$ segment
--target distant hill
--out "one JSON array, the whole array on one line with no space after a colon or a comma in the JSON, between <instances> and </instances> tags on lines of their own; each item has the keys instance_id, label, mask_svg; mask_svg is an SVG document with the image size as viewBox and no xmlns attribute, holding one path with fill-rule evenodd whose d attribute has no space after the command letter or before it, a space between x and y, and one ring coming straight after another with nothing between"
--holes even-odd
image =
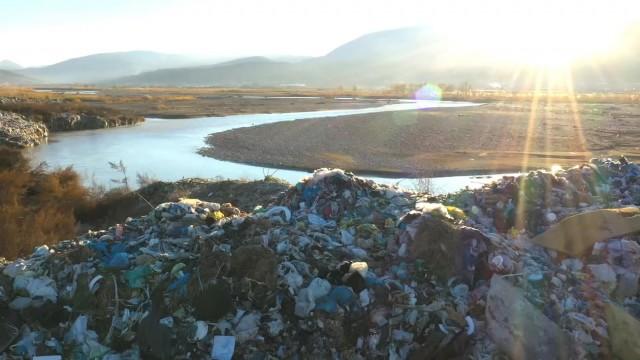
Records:
<instances>
[{"instance_id":1,"label":"distant hill","mask_svg":"<svg viewBox=\"0 0 640 360\"><path fill-rule=\"evenodd\" d=\"M467 83L476 88L488 88L498 84L507 89L531 89L533 83L530 69L510 63L464 39L454 39L445 33L417 27L411 27L367 34L339 46L324 56L312 58L286 56L241 58L221 63L213 61L204 64L182 56L140 51L91 55L40 68L27 68L15 72L48 82L61 83L92 83L110 85L170 86L277 86L287 84L303 84L313 87L361 86L368 87L387 86L399 83L444 83L457 85ZM640 24L625 33L625 46L598 58L573 64L573 81L577 90L612 90L640 88L640 69L636 57L640 50Z\"/></svg>"},{"instance_id":2,"label":"distant hill","mask_svg":"<svg viewBox=\"0 0 640 360\"><path fill-rule=\"evenodd\" d=\"M6 84L19 85L25 85L37 83L38 81L34 79L6 70L0 70L0 85Z\"/></svg>"},{"instance_id":3,"label":"distant hill","mask_svg":"<svg viewBox=\"0 0 640 360\"><path fill-rule=\"evenodd\" d=\"M364 35L340 46L327 54L324 58L325 60L340 61L360 61L388 59L397 56L405 57L417 51L422 51L430 46L434 40L426 29L420 28L404 28L377 32Z\"/></svg>"},{"instance_id":4,"label":"distant hill","mask_svg":"<svg viewBox=\"0 0 640 360\"><path fill-rule=\"evenodd\" d=\"M269 59L276 61L280 61L284 62L295 63L299 62L313 58L312 56L304 56L286 55L283 55L279 56L268 56Z\"/></svg>"},{"instance_id":5,"label":"distant hill","mask_svg":"<svg viewBox=\"0 0 640 360\"><path fill-rule=\"evenodd\" d=\"M441 64L448 64L442 51L444 43L432 33L422 28L406 28L373 33L360 37L341 46L321 57L300 60L296 62L278 61L260 57L246 58L210 66L204 66L174 69L165 69L109 81L114 84L157 86L276 86L284 84L298 83L310 86L350 86L354 85L373 86L387 85L400 82L443 81L461 81L470 80L477 73L476 69L446 68ZM481 74L487 73L484 68Z\"/></svg>"},{"instance_id":6,"label":"distant hill","mask_svg":"<svg viewBox=\"0 0 640 360\"><path fill-rule=\"evenodd\" d=\"M22 66L12 61L6 59L0 61L0 70L8 70L10 71L22 69Z\"/></svg>"},{"instance_id":7,"label":"distant hill","mask_svg":"<svg viewBox=\"0 0 640 360\"><path fill-rule=\"evenodd\" d=\"M238 59L209 66L203 66L167 69L147 72L134 76L119 78L105 83L112 84L155 86L224 86L229 85L240 86L263 85L279 85L285 76L282 71L293 65L291 63L274 61L263 57L250 57Z\"/></svg>"},{"instance_id":8,"label":"distant hill","mask_svg":"<svg viewBox=\"0 0 640 360\"><path fill-rule=\"evenodd\" d=\"M54 83L89 83L138 74L143 72L165 68L187 66L197 64L197 60L184 56L159 53L147 51L133 51L129 52L120 52L97 54L71 59L48 66L33 68L27 68L17 71L21 74L40 79L45 82Z\"/></svg>"}]
</instances>

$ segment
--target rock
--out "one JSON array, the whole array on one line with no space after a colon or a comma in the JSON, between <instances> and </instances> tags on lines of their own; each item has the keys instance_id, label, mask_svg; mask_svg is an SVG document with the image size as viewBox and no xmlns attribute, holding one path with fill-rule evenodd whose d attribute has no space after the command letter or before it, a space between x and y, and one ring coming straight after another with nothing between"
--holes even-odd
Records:
<instances>
[{"instance_id":1,"label":"rock","mask_svg":"<svg viewBox=\"0 0 640 360\"><path fill-rule=\"evenodd\" d=\"M47 123L47 125L52 131L56 131L71 130L76 128L76 124L80 121L80 115L76 114L66 113L62 113L51 117Z\"/></svg>"},{"instance_id":2,"label":"rock","mask_svg":"<svg viewBox=\"0 0 640 360\"><path fill-rule=\"evenodd\" d=\"M608 264L604 263L602 264L593 264L587 266L593 275L595 280L602 283L606 284L610 291L614 287L617 281L617 277L615 272L613 268Z\"/></svg>"},{"instance_id":3,"label":"rock","mask_svg":"<svg viewBox=\"0 0 640 360\"><path fill-rule=\"evenodd\" d=\"M22 115L9 112L4 112L0 111L0 144L18 147L29 147L41 144L42 142L46 141L48 135L48 131L46 126L40 123L26 120Z\"/></svg>"},{"instance_id":4,"label":"rock","mask_svg":"<svg viewBox=\"0 0 640 360\"><path fill-rule=\"evenodd\" d=\"M52 131L65 131L74 130L97 129L131 125L143 120L143 119L134 117L110 115L111 116L91 114L82 113L78 114L65 112L66 113L60 113L52 114L47 123L48 128Z\"/></svg>"},{"instance_id":5,"label":"rock","mask_svg":"<svg viewBox=\"0 0 640 360\"><path fill-rule=\"evenodd\" d=\"M492 276L489 292L487 296L487 304L485 312L487 324L487 333L500 349L509 354L512 359L566 359L569 355L569 339L557 325L546 317L543 313L526 300L521 290L514 287L500 276Z\"/></svg>"}]
</instances>

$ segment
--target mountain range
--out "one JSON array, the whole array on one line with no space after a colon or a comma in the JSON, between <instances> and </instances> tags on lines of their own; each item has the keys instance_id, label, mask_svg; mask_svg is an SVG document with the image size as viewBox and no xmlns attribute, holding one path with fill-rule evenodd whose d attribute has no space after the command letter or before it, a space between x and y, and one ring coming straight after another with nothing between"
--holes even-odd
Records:
<instances>
[{"instance_id":1,"label":"mountain range","mask_svg":"<svg viewBox=\"0 0 640 360\"><path fill-rule=\"evenodd\" d=\"M508 88L526 88L531 81L525 76L514 78L519 69L515 65L493 60L490 54L473 52L439 33L423 28L412 27L378 32L365 35L339 46L324 56L311 58L287 56L271 57L249 57L227 61L223 59L204 61L184 56L142 51L97 54L71 59L49 66L22 69L16 64L6 61L0 62L0 69L14 73L13 82L26 83L37 81L44 83L149 86L279 86L287 84L302 84L316 87L357 86L374 87L402 83L420 83L424 82L458 84L466 81L476 87L488 87L488 83L499 83ZM636 58L640 45L640 26L626 32L626 48L588 62L574 63L572 77L580 89L628 89L640 86L640 70ZM12 82L10 75L3 72L0 82Z\"/></svg>"},{"instance_id":2,"label":"mountain range","mask_svg":"<svg viewBox=\"0 0 640 360\"><path fill-rule=\"evenodd\" d=\"M23 67L16 63L6 59L0 61L0 70L7 70L9 71L23 69L21 68Z\"/></svg>"},{"instance_id":3,"label":"mountain range","mask_svg":"<svg viewBox=\"0 0 640 360\"><path fill-rule=\"evenodd\" d=\"M98 83L106 80L164 68L199 65L202 61L181 55L166 54L148 51L131 51L129 52L120 52L96 54L71 59L47 66L26 68L15 71L16 73L38 79L43 82L52 83Z\"/></svg>"},{"instance_id":4,"label":"mountain range","mask_svg":"<svg viewBox=\"0 0 640 360\"><path fill-rule=\"evenodd\" d=\"M5 70L0 69L0 85L7 84L16 84L23 85L36 84L38 81L11 71Z\"/></svg>"}]
</instances>

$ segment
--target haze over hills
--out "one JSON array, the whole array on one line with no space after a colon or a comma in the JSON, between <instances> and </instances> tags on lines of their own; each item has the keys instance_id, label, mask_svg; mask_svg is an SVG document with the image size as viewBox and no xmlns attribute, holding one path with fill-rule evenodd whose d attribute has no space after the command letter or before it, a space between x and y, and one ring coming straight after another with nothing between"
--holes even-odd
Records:
<instances>
[{"instance_id":1,"label":"haze over hills","mask_svg":"<svg viewBox=\"0 0 640 360\"><path fill-rule=\"evenodd\" d=\"M14 62L7 59L5 59L0 61L0 70L9 70L9 71L22 69L22 66Z\"/></svg>"},{"instance_id":2,"label":"haze over hills","mask_svg":"<svg viewBox=\"0 0 640 360\"><path fill-rule=\"evenodd\" d=\"M120 52L96 54L71 59L47 66L27 68L18 71L18 73L49 83L92 83L125 76L133 75L143 72L166 68L198 65L204 61L181 55L166 54L148 51L130 51L128 52Z\"/></svg>"},{"instance_id":3,"label":"haze over hills","mask_svg":"<svg viewBox=\"0 0 640 360\"><path fill-rule=\"evenodd\" d=\"M491 84L499 84L508 89L523 89L533 86L532 74L536 70L500 59L488 49L473 47L472 41L452 38L448 34L417 27L412 27L370 33L339 46L325 55L313 58L292 56L256 57L241 58L223 62L197 60L186 56L165 54L147 51L139 51L97 54L68 60L44 67L20 69L13 72L44 83L76 83L108 85L155 86L280 86L286 84L302 84L315 87L360 86L370 87L387 86L399 83L446 83L455 85L467 82L475 87L486 88ZM577 89L628 89L640 86L640 69L636 59L640 46L640 25L629 29L624 35L626 46L610 53L584 61L575 62L572 67L573 81Z\"/></svg>"},{"instance_id":4,"label":"haze over hills","mask_svg":"<svg viewBox=\"0 0 640 360\"><path fill-rule=\"evenodd\" d=\"M468 82L477 87L487 88L490 83L498 83L509 89L522 89L532 87L534 82L529 74L536 70L493 59L491 53L471 48L423 28L404 28L367 34L338 47L324 56L291 63L274 61L264 58L251 58L209 66L160 70L108 81L112 84L155 86L278 86L284 84L302 84L321 87L350 86L386 86L397 83L419 83L424 82L458 84ZM582 89L626 89L636 87L640 82L640 71L635 60L637 52L627 49L594 60L575 63L572 72L576 87ZM640 33L629 32L627 36L633 44L640 44Z\"/></svg>"},{"instance_id":5,"label":"haze over hills","mask_svg":"<svg viewBox=\"0 0 640 360\"><path fill-rule=\"evenodd\" d=\"M37 81L28 77L6 70L0 69L0 84L6 84L27 85L37 83Z\"/></svg>"}]
</instances>

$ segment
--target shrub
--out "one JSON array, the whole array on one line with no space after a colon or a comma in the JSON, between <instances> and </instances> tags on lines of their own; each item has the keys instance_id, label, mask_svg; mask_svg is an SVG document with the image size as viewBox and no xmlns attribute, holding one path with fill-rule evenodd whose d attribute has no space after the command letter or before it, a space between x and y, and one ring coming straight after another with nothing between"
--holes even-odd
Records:
<instances>
[{"instance_id":1,"label":"shrub","mask_svg":"<svg viewBox=\"0 0 640 360\"><path fill-rule=\"evenodd\" d=\"M19 151L6 148L0 148L0 256L13 258L30 253L34 247L43 244L51 244L66 239L73 238L75 234L76 218L76 213L85 211L91 207L91 200L87 189L82 185L79 175L70 168L55 170L47 173L42 166L31 170L28 163Z\"/></svg>"}]
</instances>

